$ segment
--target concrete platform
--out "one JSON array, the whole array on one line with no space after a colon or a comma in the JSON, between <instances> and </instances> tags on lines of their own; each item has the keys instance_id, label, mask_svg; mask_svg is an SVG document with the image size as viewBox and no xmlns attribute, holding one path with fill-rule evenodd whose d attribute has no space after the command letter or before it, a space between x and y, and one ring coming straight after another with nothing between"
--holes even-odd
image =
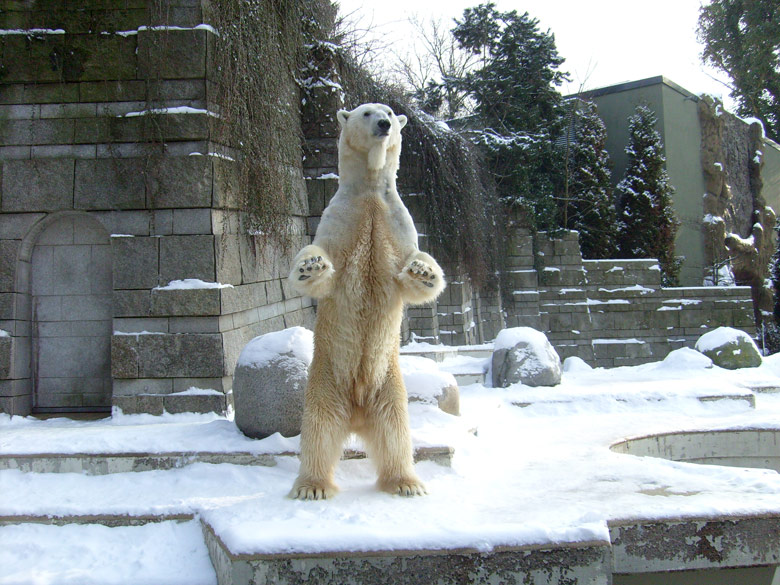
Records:
<instances>
[{"instance_id":1,"label":"concrete platform","mask_svg":"<svg viewBox=\"0 0 780 585\"><path fill-rule=\"evenodd\" d=\"M137 527L152 523L200 521L205 542L220 585L413 585L432 583L443 585L479 584L590 585L631 585L640 583L657 585L726 584L772 585L777 566L780 562L780 515L769 515L715 518L707 517L654 520L632 519L614 520L609 523L609 541L567 542L516 547L497 547L491 550L462 549L442 550L386 550L358 553L345 551L320 554L242 554L231 551L208 523L191 514L152 516L101 515L54 517L20 516L0 517L0 525L36 523L40 524L121 527Z\"/></svg>"}]
</instances>

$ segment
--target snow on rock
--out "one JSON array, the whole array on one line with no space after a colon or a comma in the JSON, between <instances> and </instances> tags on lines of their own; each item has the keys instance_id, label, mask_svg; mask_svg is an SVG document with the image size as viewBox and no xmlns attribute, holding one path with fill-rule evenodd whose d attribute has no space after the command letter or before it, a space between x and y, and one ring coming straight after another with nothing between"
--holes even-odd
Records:
<instances>
[{"instance_id":1,"label":"snow on rock","mask_svg":"<svg viewBox=\"0 0 780 585\"><path fill-rule=\"evenodd\" d=\"M563 372L571 373L584 372L594 369L582 359L576 356L570 356L563 361L562 368Z\"/></svg>"},{"instance_id":2,"label":"snow on rock","mask_svg":"<svg viewBox=\"0 0 780 585\"><path fill-rule=\"evenodd\" d=\"M505 388L519 382L529 386L554 386L560 382L562 372L561 359L544 334L529 327L517 327L501 330L494 343L494 349L491 365L491 378L493 386Z\"/></svg>"},{"instance_id":3,"label":"snow on rock","mask_svg":"<svg viewBox=\"0 0 780 585\"><path fill-rule=\"evenodd\" d=\"M690 348L683 347L669 353L657 366L659 369L672 370L684 370L707 369L714 367L711 359L702 353Z\"/></svg>"},{"instance_id":4,"label":"snow on rock","mask_svg":"<svg viewBox=\"0 0 780 585\"><path fill-rule=\"evenodd\" d=\"M736 369L760 366L762 360L761 355L755 343L748 334L743 331L728 327L720 327L701 336L695 344L695 349L711 359L715 365L727 369Z\"/></svg>"},{"instance_id":5,"label":"snow on rock","mask_svg":"<svg viewBox=\"0 0 780 585\"><path fill-rule=\"evenodd\" d=\"M212 289L233 288L233 285L213 282L207 282L199 279L192 278L188 279L176 280L170 281L168 285L155 287L153 290L179 290L202 289Z\"/></svg>"},{"instance_id":6,"label":"snow on rock","mask_svg":"<svg viewBox=\"0 0 780 585\"><path fill-rule=\"evenodd\" d=\"M288 329L259 336L251 340L241 352L234 375L233 392L235 407L235 422L239 429L249 437L264 438L278 432L287 437L298 435L301 429L304 393L308 377L308 370L313 354L313 333L302 327L293 327Z\"/></svg>"},{"instance_id":7,"label":"snow on rock","mask_svg":"<svg viewBox=\"0 0 780 585\"><path fill-rule=\"evenodd\" d=\"M457 382L451 373L440 371L438 363L431 359L417 356L406 355L399 358L404 382L410 401L417 401L437 405L446 413L459 415L459 392Z\"/></svg>"}]
</instances>

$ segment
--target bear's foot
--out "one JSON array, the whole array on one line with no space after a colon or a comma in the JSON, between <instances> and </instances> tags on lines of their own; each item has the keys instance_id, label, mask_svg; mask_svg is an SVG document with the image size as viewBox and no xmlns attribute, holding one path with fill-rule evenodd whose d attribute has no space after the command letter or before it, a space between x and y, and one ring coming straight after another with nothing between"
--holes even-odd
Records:
<instances>
[{"instance_id":1,"label":"bear's foot","mask_svg":"<svg viewBox=\"0 0 780 585\"><path fill-rule=\"evenodd\" d=\"M329 262L321 256L312 256L304 258L299 261L296 269L297 271L297 281L303 281L325 274L332 268Z\"/></svg>"},{"instance_id":2,"label":"bear's foot","mask_svg":"<svg viewBox=\"0 0 780 585\"><path fill-rule=\"evenodd\" d=\"M312 480L297 480L288 496L293 499L304 500L319 500L330 499L338 493L338 489L336 485L331 482L320 482Z\"/></svg>"},{"instance_id":3,"label":"bear's foot","mask_svg":"<svg viewBox=\"0 0 780 585\"><path fill-rule=\"evenodd\" d=\"M384 479L378 480L378 487L383 491L396 495L407 497L427 495L427 491L423 483L415 476L398 478Z\"/></svg>"}]
</instances>

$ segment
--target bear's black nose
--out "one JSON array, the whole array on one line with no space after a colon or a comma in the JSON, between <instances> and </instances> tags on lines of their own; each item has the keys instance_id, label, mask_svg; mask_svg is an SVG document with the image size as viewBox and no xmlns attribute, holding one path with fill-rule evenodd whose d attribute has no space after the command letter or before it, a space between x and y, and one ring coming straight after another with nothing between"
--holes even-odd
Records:
<instances>
[{"instance_id":1,"label":"bear's black nose","mask_svg":"<svg viewBox=\"0 0 780 585\"><path fill-rule=\"evenodd\" d=\"M390 129L391 125L390 121L386 120L387 119L382 119L377 122L377 125L379 129L386 132Z\"/></svg>"}]
</instances>

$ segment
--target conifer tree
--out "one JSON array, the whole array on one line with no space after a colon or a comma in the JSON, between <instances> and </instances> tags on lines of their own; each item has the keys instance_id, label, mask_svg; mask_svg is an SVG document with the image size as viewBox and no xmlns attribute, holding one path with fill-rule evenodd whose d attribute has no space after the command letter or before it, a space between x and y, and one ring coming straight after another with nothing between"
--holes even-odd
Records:
<instances>
[{"instance_id":1,"label":"conifer tree","mask_svg":"<svg viewBox=\"0 0 780 585\"><path fill-rule=\"evenodd\" d=\"M571 110L572 129L568 146L568 178L566 188L560 199L560 210L561 226L580 233L580 246L585 259L599 259L616 257L618 226L611 182L610 160L606 147L606 127L598 115L595 103L578 100L570 100L568 105Z\"/></svg>"},{"instance_id":2,"label":"conifer tree","mask_svg":"<svg viewBox=\"0 0 780 585\"><path fill-rule=\"evenodd\" d=\"M556 89L568 76L558 69L564 61L557 52L553 33L539 31L539 21L524 13L498 11L494 3L486 3L465 10L452 32L460 47L476 56L478 62L462 76L446 79L445 83L464 93L473 106L473 116L467 121L474 142L485 148L491 173L496 179L498 193L507 204L519 206L530 213L530 219L541 229L554 228L557 222L554 197L561 179L563 162L554 144L564 125L561 94Z\"/></svg>"},{"instance_id":3,"label":"conifer tree","mask_svg":"<svg viewBox=\"0 0 780 585\"><path fill-rule=\"evenodd\" d=\"M673 213L672 202L673 188L669 183L669 178L665 168L666 161L660 136L655 127L657 119L653 111L645 104L640 104L629 119L629 142L626 148L628 162L624 177L616 187L619 200L620 222L619 247L621 255L626 258L658 258L661 267L663 284L668 286L677 283L679 264L674 254L674 241L679 222Z\"/></svg>"}]
</instances>

